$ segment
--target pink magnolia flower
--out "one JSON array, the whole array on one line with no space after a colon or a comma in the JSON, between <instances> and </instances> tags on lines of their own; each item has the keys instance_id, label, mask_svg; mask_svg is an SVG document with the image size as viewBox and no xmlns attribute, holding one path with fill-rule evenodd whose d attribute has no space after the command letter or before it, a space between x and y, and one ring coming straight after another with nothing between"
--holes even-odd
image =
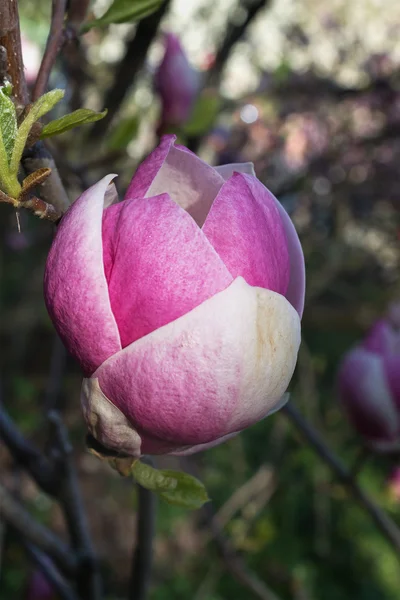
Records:
<instances>
[{"instance_id":1,"label":"pink magnolia flower","mask_svg":"<svg viewBox=\"0 0 400 600\"><path fill-rule=\"evenodd\" d=\"M161 62L155 75L155 86L161 98L162 104L162 111L160 131L172 126L179 126L185 123L189 118L196 99L199 87L199 74L190 64L178 38L173 34L169 33L165 35L165 53L162 62Z\"/></svg>"},{"instance_id":2,"label":"pink magnolia flower","mask_svg":"<svg viewBox=\"0 0 400 600\"><path fill-rule=\"evenodd\" d=\"M48 580L43 573L39 570L35 570L32 574L29 580L26 595L26 600L56 600L56 595L54 590Z\"/></svg>"},{"instance_id":3,"label":"pink magnolia flower","mask_svg":"<svg viewBox=\"0 0 400 600\"><path fill-rule=\"evenodd\" d=\"M341 400L352 424L365 439L367 444L374 450L385 452L400 450L400 332L398 320L399 312L394 305L390 310L387 317L376 322L363 342L354 348L344 357L338 375L338 387Z\"/></svg>"},{"instance_id":4,"label":"pink magnolia flower","mask_svg":"<svg viewBox=\"0 0 400 600\"><path fill-rule=\"evenodd\" d=\"M28 85L32 85L35 83L36 79L39 69L41 61L41 53L38 45L28 39L26 36L22 34L21 39L23 59L25 73L25 77Z\"/></svg>"},{"instance_id":5,"label":"pink magnolia flower","mask_svg":"<svg viewBox=\"0 0 400 600\"><path fill-rule=\"evenodd\" d=\"M130 455L191 452L216 444L281 407L296 361L300 338L300 321L304 300L304 258L294 226L278 201L255 177L251 163L212 168L182 146L174 145L175 136L167 136L138 169L122 202L108 206L112 176L108 175L85 192L63 217L48 258L45 277L45 296L49 313L62 339L87 374L82 387L82 404L89 430L103 445Z\"/></svg>"}]
</instances>

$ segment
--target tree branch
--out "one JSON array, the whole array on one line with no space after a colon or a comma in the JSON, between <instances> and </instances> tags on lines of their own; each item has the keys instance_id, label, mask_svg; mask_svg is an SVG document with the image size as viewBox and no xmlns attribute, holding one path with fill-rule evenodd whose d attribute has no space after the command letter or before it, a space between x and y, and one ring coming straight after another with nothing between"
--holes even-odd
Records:
<instances>
[{"instance_id":1,"label":"tree branch","mask_svg":"<svg viewBox=\"0 0 400 600\"><path fill-rule=\"evenodd\" d=\"M72 460L72 448L69 442L67 433L59 414L53 410L49 415L49 419L54 428L55 443L53 452L57 471L60 475L60 485L56 495L62 506L72 544L78 555L77 573L76 578L78 591L85 600L98 600L101 596L101 582L98 562L94 553L92 546L76 473Z\"/></svg>"},{"instance_id":2,"label":"tree branch","mask_svg":"<svg viewBox=\"0 0 400 600\"><path fill-rule=\"evenodd\" d=\"M21 42L18 8L18 4L16 0L1 0L0 13L0 46L4 47L7 58L7 71L13 86L13 94L18 104L24 106L29 103L29 95L24 72Z\"/></svg>"},{"instance_id":3,"label":"tree branch","mask_svg":"<svg viewBox=\"0 0 400 600\"><path fill-rule=\"evenodd\" d=\"M134 552L131 578L129 592L128 600L145 600L150 583L153 551L153 541L155 530L155 517L156 499L154 494L150 491L138 485L137 535L136 547Z\"/></svg>"},{"instance_id":4,"label":"tree branch","mask_svg":"<svg viewBox=\"0 0 400 600\"><path fill-rule=\"evenodd\" d=\"M52 0L52 12L50 29L45 50L39 70L32 95L34 100L36 100L45 93L50 75L60 49L64 40L63 35L63 29L65 13L67 4L67 0Z\"/></svg>"},{"instance_id":5,"label":"tree branch","mask_svg":"<svg viewBox=\"0 0 400 600\"><path fill-rule=\"evenodd\" d=\"M22 544L31 560L42 573L48 581L51 586L58 595L61 600L79 600L75 593L59 572L51 560L42 552L32 545L26 542L22 536L21 539Z\"/></svg>"},{"instance_id":6,"label":"tree branch","mask_svg":"<svg viewBox=\"0 0 400 600\"><path fill-rule=\"evenodd\" d=\"M69 575L73 574L76 568L76 563L69 548L47 528L40 524L35 522L27 511L15 500L7 489L0 483L0 516L16 530L28 540L47 554L58 564L62 571Z\"/></svg>"},{"instance_id":7,"label":"tree branch","mask_svg":"<svg viewBox=\"0 0 400 600\"><path fill-rule=\"evenodd\" d=\"M127 44L125 54L117 68L113 85L109 89L106 93L103 104L108 110L107 115L102 119L95 123L90 133L89 137L92 141L98 139L104 135L126 96L138 73L142 68L150 46L157 32L160 22L170 5L170 0L166 0L157 11L148 17L140 21L137 27L135 35Z\"/></svg>"},{"instance_id":8,"label":"tree branch","mask_svg":"<svg viewBox=\"0 0 400 600\"><path fill-rule=\"evenodd\" d=\"M0 401L0 439L5 443L17 464L24 468L34 480L40 488L51 496L55 496L57 484L54 479L54 471L49 460L44 456L27 440L22 435L6 412Z\"/></svg>"},{"instance_id":9,"label":"tree branch","mask_svg":"<svg viewBox=\"0 0 400 600\"><path fill-rule=\"evenodd\" d=\"M328 465L333 472L341 481L345 487L349 490L372 519L381 532L393 546L396 552L400 554L400 530L393 520L378 506L374 503L355 481L350 472L340 460L335 455L325 443L319 434L303 417L297 409L292 403L288 403L282 410L324 462Z\"/></svg>"},{"instance_id":10,"label":"tree branch","mask_svg":"<svg viewBox=\"0 0 400 600\"><path fill-rule=\"evenodd\" d=\"M241 39L249 25L253 22L255 18L261 10L268 5L270 0L249 0L244 4L243 2L239 2L239 6L243 8L247 11L246 17L242 23L238 24L229 21L222 43L217 52L214 64L207 74L207 85L217 85L224 67L234 45Z\"/></svg>"}]
</instances>

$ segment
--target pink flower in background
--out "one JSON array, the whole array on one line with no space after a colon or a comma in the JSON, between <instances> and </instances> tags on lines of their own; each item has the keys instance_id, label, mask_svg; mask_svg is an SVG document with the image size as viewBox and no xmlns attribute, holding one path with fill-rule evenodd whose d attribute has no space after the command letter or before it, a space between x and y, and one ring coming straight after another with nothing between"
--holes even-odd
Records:
<instances>
[{"instance_id":1,"label":"pink flower in background","mask_svg":"<svg viewBox=\"0 0 400 600\"><path fill-rule=\"evenodd\" d=\"M39 570L35 570L32 574L28 582L28 586L26 596L26 600L56 600L56 595L53 588L43 573Z\"/></svg>"},{"instance_id":2,"label":"pink flower in background","mask_svg":"<svg viewBox=\"0 0 400 600\"><path fill-rule=\"evenodd\" d=\"M400 467L395 467L391 473L388 479L388 488L389 492L395 501L400 502Z\"/></svg>"},{"instance_id":3,"label":"pink flower in background","mask_svg":"<svg viewBox=\"0 0 400 600\"><path fill-rule=\"evenodd\" d=\"M175 137L167 135L137 170L123 202L110 205L112 174L88 189L72 206L62 220L48 258L45 277L45 296L49 313L61 337L86 374L82 390L82 403L89 430L105 446L131 455L190 452L213 446L281 407L296 363L300 337L300 319L303 311L305 282L303 253L294 226L282 206L256 178L251 163L210 167L182 146L174 145Z\"/></svg>"},{"instance_id":4,"label":"pink flower in background","mask_svg":"<svg viewBox=\"0 0 400 600\"><path fill-rule=\"evenodd\" d=\"M159 129L162 133L167 127L179 126L185 123L189 118L196 99L199 87L199 74L190 64L179 40L174 34L169 33L165 35L165 53L162 62L161 62L155 75L155 86L161 98L162 108L161 122Z\"/></svg>"},{"instance_id":5,"label":"pink flower in background","mask_svg":"<svg viewBox=\"0 0 400 600\"><path fill-rule=\"evenodd\" d=\"M31 41L24 35L22 33L21 40L22 50L24 67L26 80L29 86L35 83L41 62L41 53L38 45Z\"/></svg>"},{"instance_id":6,"label":"pink flower in background","mask_svg":"<svg viewBox=\"0 0 400 600\"><path fill-rule=\"evenodd\" d=\"M394 304L388 313L387 317L376 322L363 342L350 351L345 357L340 368L338 378L338 387L341 400L353 425L365 439L368 446L377 451L390 452L400 449L400 344L399 311Z\"/></svg>"}]
</instances>

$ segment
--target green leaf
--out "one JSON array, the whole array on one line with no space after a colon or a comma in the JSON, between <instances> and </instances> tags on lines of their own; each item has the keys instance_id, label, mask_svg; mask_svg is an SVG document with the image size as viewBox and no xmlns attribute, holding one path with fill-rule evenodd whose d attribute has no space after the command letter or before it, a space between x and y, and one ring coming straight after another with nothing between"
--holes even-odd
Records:
<instances>
[{"instance_id":1,"label":"green leaf","mask_svg":"<svg viewBox=\"0 0 400 600\"><path fill-rule=\"evenodd\" d=\"M33 124L45 114L51 110L64 96L64 91L60 89L55 89L41 96L31 107L29 112L20 126L18 130L10 162L10 173L16 177L18 173L19 165L28 136Z\"/></svg>"},{"instance_id":2,"label":"green leaf","mask_svg":"<svg viewBox=\"0 0 400 600\"><path fill-rule=\"evenodd\" d=\"M4 86L0 86L0 131L4 147L9 161L12 151L17 132L17 121L15 107L8 94L9 88Z\"/></svg>"},{"instance_id":3,"label":"green leaf","mask_svg":"<svg viewBox=\"0 0 400 600\"><path fill-rule=\"evenodd\" d=\"M124 119L120 121L110 135L107 141L107 145L110 150L121 150L125 149L132 139L136 136L139 126L139 120L138 116L133 116Z\"/></svg>"},{"instance_id":4,"label":"green leaf","mask_svg":"<svg viewBox=\"0 0 400 600\"><path fill-rule=\"evenodd\" d=\"M90 109L79 109L60 118L50 122L43 127L40 138L42 139L56 135L59 135L73 128L100 120L105 117L107 113L107 109L101 112L97 112Z\"/></svg>"},{"instance_id":5,"label":"green leaf","mask_svg":"<svg viewBox=\"0 0 400 600\"><path fill-rule=\"evenodd\" d=\"M197 479L186 473L170 470L158 470L140 461L136 461L132 467L132 473L137 482L145 488L159 494L166 501L171 504L192 510L200 508L209 500L207 492L203 484Z\"/></svg>"},{"instance_id":6,"label":"green leaf","mask_svg":"<svg viewBox=\"0 0 400 600\"><path fill-rule=\"evenodd\" d=\"M82 29L84 32L93 27L108 25L114 23L120 23L138 21L148 16L157 10L165 0L114 0L110 7L103 16L98 19L85 23Z\"/></svg>"},{"instance_id":7,"label":"green leaf","mask_svg":"<svg viewBox=\"0 0 400 600\"><path fill-rule=\"evenodd\" d=\"M207 91L199 97L195 105L191 116L188 122L183 126L182 131L188 136L197 136L207 132L213 125L221 107L221 100L218 96Z\"/></svg>"}]
</instances>

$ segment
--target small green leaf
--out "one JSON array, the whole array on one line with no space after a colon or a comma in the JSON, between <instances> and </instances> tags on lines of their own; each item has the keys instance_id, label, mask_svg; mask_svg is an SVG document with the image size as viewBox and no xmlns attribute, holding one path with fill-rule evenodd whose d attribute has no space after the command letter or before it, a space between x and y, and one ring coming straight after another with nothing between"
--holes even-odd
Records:
<instances>
[{"instance_id":1,"label":"small green leaf","mask_svg":"<svg viewBox=\"0 0 400 600\"><path fill-rule=\"evenodd\" d=\"M107 141L107 145L110 150L121 150L125 149L132 139L136 136L139 126L139 120L138 116L133 116L121 120L112 132L109 137Z\"/></svg>"},{"instance_id":2,"label":"small green leaf","mask_svg":"<svg viewBox=\"0 0 400 600\"><path fill-rule=\"evenodd\" d=\"M15 107L9 96L9 86L0 86L0 127L2 140L9 161L11 156L17 132L17 121Z\"/></svg>"},{"instance_id":3,"label":"small green leaf","mask_svg":"<svg viewBox=\"0 0 400 600\"><path fill-rule=\"evenodd\" d=\"M31 107L29 112L21 124L18 130L10 162L10 173L16 177L18 173L19 165L26 142L30 131L34 123L53 108L64 96L64 91L60 89L55 89L41 96Z\"/></svg>"},{"instance_id":4,"label":"small green leaf","mask_svg":"<svg viewBox=\"0 0 400 600\"><path fill-rule=\"evenodd\" d=\"M56 135L59 135L73 128L100 120L105 117L107 113L107 109L101 112L97 112L90 109L83 108L74 111L74 112L67 114L60 118L50 122L43 127L40 138L42 139Z\"/></svg>"},{"instance_id":5,"label":"small green leaf","mask_svg":"<svg viewBox=\"0 0 400 600\"><path fill-rule=\"evenodd\" d=\"M183 126L182 131L188 136L195 136L204 134L212 127L221 107L221 101L219 97L207 91L198 98L189 121Z\"/></svg>"},{"instance_id":6,"label":"small green leaf","mask_svg":"<svg viewBox=\"0 0 400 600\"><path fill-rule=\"evenodd\" d=\"M197 479L186 473L170 470L158 470L140 461L136 461L132 467L132 473L137 482L145 488L159 494L164 500L171 504L192 510L200 508L209 500L207 492L203 484Z\"/></svg>"},{"instance_id":7,"label":"small green leaf","mask_svg":"<svg viewBox=\"0 0 400 600\"><path fill-rule=\"evenodd\" d=\"M103 16L98 19L85 23L82 29L83 33L93 27L108 25L114 23L120 23L138 21L148 16L157 10L165 0L114 0L110 7Z\"/></svg>"}]
</instances>

